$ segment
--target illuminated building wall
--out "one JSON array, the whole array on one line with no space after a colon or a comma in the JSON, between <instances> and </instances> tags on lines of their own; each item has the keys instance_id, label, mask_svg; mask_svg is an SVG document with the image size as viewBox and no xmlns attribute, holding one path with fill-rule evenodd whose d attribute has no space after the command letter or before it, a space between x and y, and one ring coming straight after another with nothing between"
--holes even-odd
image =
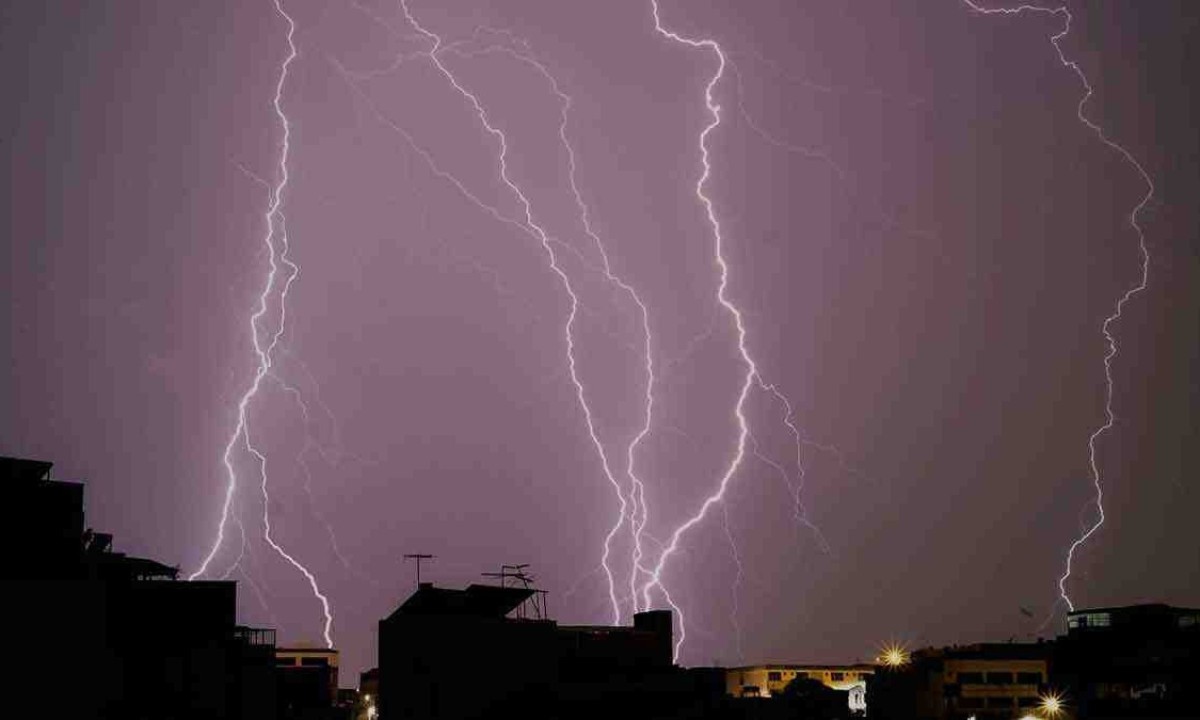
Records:
<instances>
[{"instance_id":1,"label":"illuminated building wall","mask_svg":"<svg viewBox=\"0 0 1200 720\"><path fill-rule=\"evenodd\" d=\"M973 717L979 720L1011 720L1036 713L1049 682L1049 659L1052 647L1051 643L985 643L945 648L931 648L914 652L906 665L889 668L879 668L868 683L867 701L873 716L899 720L965 720Z\"/></svg>"},{"instance_id":2,"label":"illuminated building wall","mask_svg":"<svg viewBox=\"0 0 1200 720\"><path fill-rule=\"evenodd\" d=\"M798 676L813 679L832 689L848 692L850 709L854 711L866 710L866 680L875 671L871 665L759 665L731 668L726 671L726 693L735 697L770 697L783 691L786 686Z\"/></svg>"}]
</instances>

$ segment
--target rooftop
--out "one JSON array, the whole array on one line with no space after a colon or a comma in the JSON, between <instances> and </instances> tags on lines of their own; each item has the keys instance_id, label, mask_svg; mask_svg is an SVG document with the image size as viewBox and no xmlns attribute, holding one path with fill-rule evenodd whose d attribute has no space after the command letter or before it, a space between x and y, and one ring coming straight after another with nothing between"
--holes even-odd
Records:
<instances>
[{"instance_id":1,"label":"rooftop","mask_svg":"<svg viewBox=\"0 0 1200 720\"><path fill-rule=\"evenodd\" d=\"M462 590L434 587L432 583L421 583L418 588L393 614L414 615L450 615L480 617L502 618L536 593L534 589L473 584Z\"/></svg>"},{"instance_id":2,"label":"rooftop","mask_svg":"<svg viewBox=\"0 0 1200 720\"><path fill-rule=\"evenodd\" d=\"M0 481L7 482L22 482L39 481L48 479L53 463L45 461L0 456Z\"/></svg>"}]
</instances>

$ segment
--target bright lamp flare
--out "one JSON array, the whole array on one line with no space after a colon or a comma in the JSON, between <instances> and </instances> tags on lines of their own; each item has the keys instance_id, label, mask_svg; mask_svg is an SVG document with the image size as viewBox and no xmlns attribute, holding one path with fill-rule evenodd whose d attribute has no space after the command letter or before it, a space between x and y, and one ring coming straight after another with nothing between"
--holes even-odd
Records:
<instances>
[{"instance_id":1,"label":"bright lamp flare","mask_svg":"<svg viewBox=\"0 0 1200 720\"><path fill-rule=\"evenodd\" d=\"M909 655L902 646L895 644L891 644L884 647L878 659L880 663L889 667L895 668L907 665L910 659Z\"/></svg>"},{"instance_id":2,"label":"bright lamp flare","mask_svg":"<svg viewBox=\"0 0 1200 720\"><path fill-rule=\"evenodd\" d=\"M1063 704L1060 696L1053 694L1049 694L1042 697L1040 708L1046 717L1056 717L1062 713L1063 709Z\"/></svg>"}]
</instances>

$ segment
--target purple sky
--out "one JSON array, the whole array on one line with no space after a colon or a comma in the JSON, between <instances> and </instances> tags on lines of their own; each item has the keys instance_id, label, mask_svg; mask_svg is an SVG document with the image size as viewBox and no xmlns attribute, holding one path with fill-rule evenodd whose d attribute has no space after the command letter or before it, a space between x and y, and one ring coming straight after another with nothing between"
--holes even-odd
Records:
<instances>
[{"instance_id":1,"label":"purple sky","mask_svg":"<svg viewBox=\"0 0 1200 720\"><path fill-rule=\"evenodd\" d=\"M1127 215L1146 190L1135 169L1075 117L1083 89L1049 42L1061 15L981 16L958 2L661 2L662 23L684 36L717 40L730 61L714 93L723 121L709 136L712 198L730 271L726 297L742 311L750 355L792 406L804 479L781 402L753 387L743 407L754 436L721 504L681 540L662 577L687 619L683 664L865 660L887 639L917 645L1030 636L1053 612L1066 548L1095 518L1087 439L1104 420L1103 320L1140 276L1138 242ZM295 277L273 369L247 407L253 443L267 459L267 504L256 464L239 441L231 459L239 482L222 544L204 576L238 578L242 622L279 627L283 642L321 641L322 611L303 575L263 541L264 510L277 544L312 572L333 608L333 638L349 674L373 665L375 625L413 586L403 552L435 553L423 576L451 586L507 563L528 561L560 622L603 623L613 618L600 550L619 513L570 378L564 332L571 300L499 168L499 147L470 104L429 61L430 44L391 2L291 1L297 49L280 100L292 127L282 210ZM287 49L287 23L270 2L130 2L109 4L15 3L0 10L7 223L0 329L11 362L0 380L0 453L54 460L59 479L86 479L89 525L116 534L116 547L197 570L215 539L226 481L222 458L257 363L248 323L268 271L265 210L279 171L282 130L271 103ZM626 491L625 452L644 422L646 380L641 315L629 295L607 280L571 190L568 157L558 133L563 103L529 59L539 61L571 99L567 128L580 194L612 267L646 305L655 375L653 426L636 451L636 473L646 486L645 563L717 487L738 446L734 408L744 375L732 319L719 302L713 233L695 193L714 53L657 34L649 2L411 2L413 17L450 47L438 57L507 138L507 165L580 302L573 328L577 374L615 478ZM1143 216L1151 282L1116 322L1114 426L1097 444L1108 521L1078 553L1069 593L1078 606L1156 601L1200 605L1198 449L1197 117L1190 75L1200 38L1189 0L1137 4L1072 2L1073 31L1061 44L1096 87L1085 112L1145 166L1157 189ZM626 623L631 549L627 522L612 542L612 565ZM278 284L259 328L264 339L279 329ZM793 494L799 483L808 525L796 519Z\"/></svg>"}]
</instances>

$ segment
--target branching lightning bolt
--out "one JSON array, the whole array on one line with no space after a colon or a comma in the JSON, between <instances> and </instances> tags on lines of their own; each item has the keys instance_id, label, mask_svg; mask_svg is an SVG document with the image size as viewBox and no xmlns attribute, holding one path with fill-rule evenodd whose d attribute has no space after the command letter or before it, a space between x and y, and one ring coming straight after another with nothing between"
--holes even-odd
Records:
<instances>
[{"instance_id":1,"label":"branching lightning bolt","mask_svg":"<svg viewBox=\"0 0 1200 720\"><path fill-rule=\"evenodd\" d=\"M372 579L355 569L341 550L332 525L321 510L312 493L312 472L308 462L308 453L314 451L329 466L337 465L328 456L327 452L320 443L314 440L308 429L312 422L309 406L300 390L286 382L275 373L271 373L271 377L282 390L291 396L299 409L305 426L305 441L296 458L296 462L304 478L302 485L310 512L324 528L329 539L331 548L336 558L348 572L369 583L374 584ZM321 402L322 408L332 422L333 416L327 407Z\"/></svg>"},{"instance_id":2,"label":"branching lightning bolt","mask_svg":"<svg viewBox=\"0 0 1200 720\"><path fill-rule=\"evenodd\" d=\"M633 543L629 584L629 591L634 613L639 611L636 582L642 569L641 560L643 556L642 539L648 515L643 483L636 471L636 455L638 448L651 431L653 418L655 373L653 358L653 338L649 318L649 310L634 287L614 272L609 255L602 240L592 227L590 212L578 184L576 153L566 134L572 101L546 66L530 55L526 47L522 53L499 45L483 52L503 52L534 67L544 78L560 101L559 140L567 155L568 180L584 232L593 243L602 261L600 270L608 282L618 288L637 306L643 338L643 365L645 374L643 423L626 448L626 474L632 484L627 503L605 539L602 565L610 583L610 598L613 602L614 624L620 621L620 608L609 562L612 542L624 522L627 508ZM602 460L608 473L607 458ZM597 450L604 452L597 443ZM579 257L586 264L586 258Z\"/></svg>"},{"instance_id":3,"label":"branching lightning bolt","mask_svg":"<svg viewBox=\"0 0 1200 720\"><path fill-rule=\"evenodd\" d=\"M705 105L711 119L700 134L698 142L703 169L695 187L695 195L703 207L714 238L714 261L719 271L717 299L731 319L736 329L739 355L745 368L734 410L738 430L734 455L719 480L717 489L704 500L699 510L674 530L642 588L643 603L647 608L652 604L651 591L658 587L678 614L679 607L671 602L663 583L663 573L670 559L677 551L684 535L703 520L711 508L722 501L732 479L742 464L750 431L749 423L745 413L745 404L755 384L761 384L758 367L749 349L742 311L727 295L729 267L723 253L724 239L713 201L706 193L705 188L712 173L708 144L709 135L721 124L721 107L714 98L714 89L723 77L727 62L721 46L713 39L691 39L666 28L661 21L657 0L650 0L656 32L668 39L693 48L710 50L717 56L718 66L706 85L704 95ZM681 615L679 636L675 648L676 660L686 637L686 628Z\"/></svg>"},{"instance_id":4,"label":"branching lightning bolt","mask_svg":"<svg viewBox=\"0 0 1200 720\"><path fill-rule=\"evenodd\" d=\"M731 623L734 630L735 651L737 659L740 663L744 658L742 642L742 633L739 615L739 591L743 575L743 568L738 548L732 530L729 515L729 503L723 503L722 508L723 529L730 549L732 559L736 568L735 578L731 588L732 606L730 612Z\"/></svg>"},{"instance_id":5,"label":"branching lightning bolt","mask_svg":"<svg viewBox=\"0 0 1200 720\"><path fill-rule=\"evenodd\" d=\"M327 646L332 647L331 633L332 617L328 600L321 592L314 574L271 538L266 458L252 445L248 417L249 407L272 369L274 352L286 328L286 302L291 285L299 274L299 267L289 259L286 225L282 210L283 195L289 180L289 165L291 125L282 105L282 97L291 64L299 55L294 39L296 25L279 0L274 0L274 8L287 24L288 53L282 62L272 102L273 109L282 130L281 146L278 158L279 179L273 187L265 213L266 227L264 242L267 248L269 269L255 310L250 317L251 338L258 364L252 381L237 403L237 423L221 457L226 471L227 483L216 539L199 567L188 576L192 581L207 572L210 564L224 542L225 529L237 487L237 474L233 464L233 455L240 442L258 463L264 500L263 515L264 539L284 559L303 574L322 607L324 618L323 635ZM260 324L267 314L270 301L278 288L278 322L265 345L260 332ZM285 272L280 283L281 266Z\"/></svg>"},{"instance_id":6,"label":"branching lightning bolt","mask_svg":"<svg viewBox=\"0 0 1200 720\"><path fill-rule=\"evenodd\" d=\"M441 37L421 25L409 10L406 0L400 0L400 7L406 19L415 30L433 43L427 57L458 93L471 105L483 127L499 144L498 164L500 178L518 200L524 211L524 226L534 233L546 252L550 268L558 278L570 301L570 309L564 330L569 372L580 406L583 411L590 439L601 461L603 471L617 494L620 510L618 521L606 537L604 555L602 561L609 584L609 592L615 623L620 620L620 605L615 588L615 580L608 562L611 542L621 528L629 510L629 503L613 470L606 450L598 435L584 385L578 374L575 353L574 327L578 315L580 303L569 276L560 266L554 243L541 225L535 220L531 201L511 177L507 166L508 146L505 133L493 124L478 97L461 84L453 72L448 69L438 55L443 48ZM455 182L465 191L461 183Z\"/></svg>"},{"instance_id":7,"label":"branching lightning bolt","mask_svg":"<svg viewBox=\"0 0 1200 720\"><path fill-rule=\"evenodd\" d=\"M1112 362L1118 351L1117 342L1111 331L1112 324L1120 319L1125 305L1137 294L1146 289L1149 279L1149 266L1150 256L1139 217L1155 194L1155 186L1149 174L1127 149L1109 137L1100 125L1088 118L1084 109L1093 94L1093 88L1079 64L1066 56L1060 43L1069 34L1073 18L1066 5L1055 8L1026 5L1003 8L986 8L971 0L961 0L972 10L982 15L1017 15L1025 13L1036 13L1054 16L1061 15L1064 23L1061 31L1051 36L1050 40L1061 64L1077 76L1084 89L1084 93L1076 107L1077 118L1106 146L1120 155L1140 176L1146 187L1146 192L1129 213L1128 222L1137 236L1141 262L1141 272L1137 283L1127 289L1118 300L1113 311L1102 323L1101 330L1107 346L1103 361L1105 380L1104 422L1091 433L1088 440L1089 462L1098 516L1074 541L1067 550L1064 573L1058 580L1059 596L1069 610L1075 610L1066 587L1072 571L1072 562L1076 552L1105 522L1101 476L1096 457L1096 443L1114 425L1115 417L1112 407L1114 389L1111 368Z\"/></svg>"}]
</instances>

